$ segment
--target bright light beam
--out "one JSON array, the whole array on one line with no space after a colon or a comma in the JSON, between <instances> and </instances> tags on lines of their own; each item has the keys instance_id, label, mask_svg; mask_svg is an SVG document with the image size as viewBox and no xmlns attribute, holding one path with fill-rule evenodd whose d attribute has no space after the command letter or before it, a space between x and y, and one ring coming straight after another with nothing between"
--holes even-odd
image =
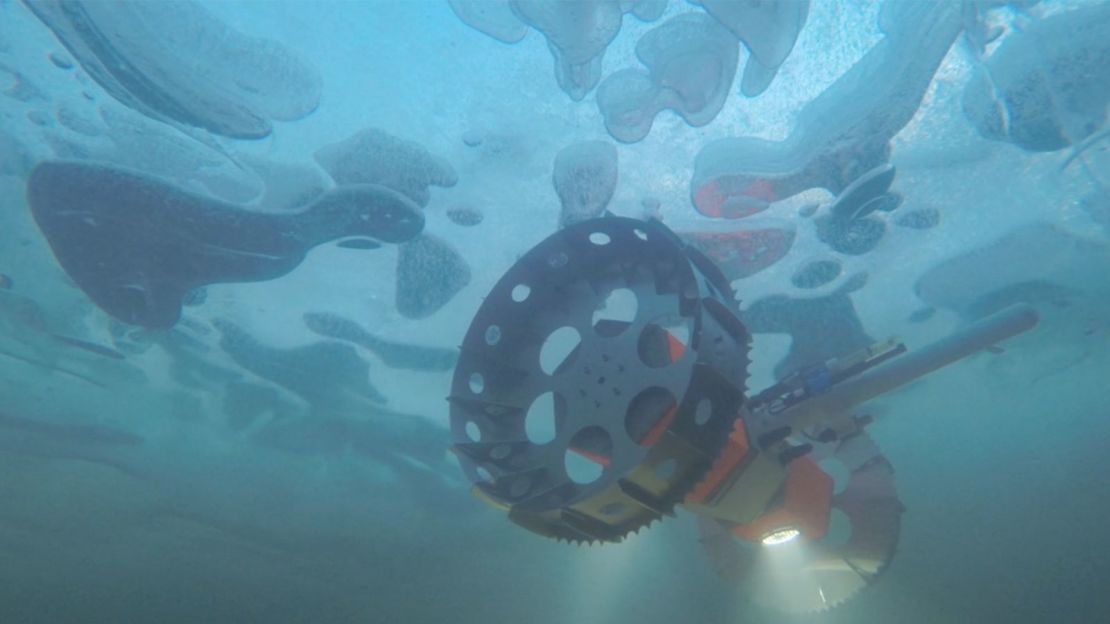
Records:
<instances>
[{"instance_id":1,"label":"bright light beam","mask_svg":"<svg viewBox=\"0 0 1110 624\"><path fill-rule=\"evenodd\" d=\"M763 545L768 546L774 546L788 543L796 539L800 536L800 531L790 527L785 527L776 530L763 536L762 541Z\"/></svg>"}]
</instances>

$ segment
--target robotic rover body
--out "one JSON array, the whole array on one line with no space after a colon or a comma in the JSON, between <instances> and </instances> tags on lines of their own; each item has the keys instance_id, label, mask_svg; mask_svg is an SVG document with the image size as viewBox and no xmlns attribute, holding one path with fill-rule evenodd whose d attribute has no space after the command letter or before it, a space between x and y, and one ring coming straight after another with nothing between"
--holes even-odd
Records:
<instances>
[{"instance_id":1,"label":"robotic rover body","mask_svg":"<svg viewBox=\"0 0 1110 624\"><path fill-rule=\"evenodd\" d=\"M739 316L732 289L715 265L661 224L611 216L571 225L546 239L522 257L493 288L478 311L464 339L449 398L454 450L478 497L507 512L510 520L536 533L573 542L617 542L682 506L699 517L701 542L719 574L745 585L755 600L786 611L809 611L832 607L874 581L893 556L903 510L895 492L892 467L865 432L870 420L852 412L860 404L1034 326L1038 315L1028 306L1013 307L936 343L910 352L895 339L794 373L772 387L748 397L746 385L750 337Z\"/></svg>"}]
</instances>

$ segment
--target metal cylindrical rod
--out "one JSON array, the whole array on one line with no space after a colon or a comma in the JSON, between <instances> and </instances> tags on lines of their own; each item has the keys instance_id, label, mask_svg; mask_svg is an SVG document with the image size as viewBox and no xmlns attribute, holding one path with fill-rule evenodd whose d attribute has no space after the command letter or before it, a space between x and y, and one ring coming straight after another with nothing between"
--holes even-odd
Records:
<instances>
[{"instance_id":1,"label":"metal cylindrical rod","mask_svg":"<svg viewBox=\"0 0 1110 624\"><path fill-rule=\"evenodd\" d=\"M796 430L810 426L820 420L846 411L929 373L1032 328L1039 321L1039 315L1032 307L1023 304L1010 307L936 342L898 357L879 367L836 386L827 393L804 402L784 412L781 416L784 424L788 424Z\"/></svg>"}]
</instances>

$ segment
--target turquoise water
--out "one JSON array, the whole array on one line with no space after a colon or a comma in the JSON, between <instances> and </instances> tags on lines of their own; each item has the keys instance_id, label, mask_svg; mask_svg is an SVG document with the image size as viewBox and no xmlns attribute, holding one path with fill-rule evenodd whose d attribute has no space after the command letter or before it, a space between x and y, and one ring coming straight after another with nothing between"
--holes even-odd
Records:
<instances>
[{"instance_id":1,"label":"turquoise water","mask_svg":"<svg viewBox=\"0 0 1110 624\"><path fill-rule=\"evenodd\" d=\"M72 33L17 1L0 6L0 622L1097 622L1107 617L1108 472L1102 461L1110 430L1101 390L1110 373L1110 160L1105 135L1108 3L1050 1L1000 6L814 1L791 50L764 91L744 94L749 49L695 4L670 0L661 16L598 12L594 21L554 21L559 46L584 39L596 49L561 88L551 50L526 2L507 23L521 40L505 44L464 23L446 1L404 2L205 2L207 22L189 5L146 5L149 14L91 13L124 65L107 65ZM754 334L748 389L761 390L802 362L833 357L894 334L913 351L1011 302L1033 304L1042 318L1035 329L862 406L875 421L867 430L895 468L902 518L897 551L879 579L844 604L815 615L791 615L767 607L738 581L718 578L699 542L696 518L684 509L617 544L575 546L532 535L477 499L452 453L448 403L456 349L490 290L524 253L578 215L604 209L626 218L654 216L692 241L754 230L755 252L741 238L705 251L726 269L739 300L738 314ZM890 162L901 206L846 221L835 216L849 182ZM424 221L421 237L375 212L368 230L344 224L336 193L369 181L356 198ZM156 276L211 275L170 298L171 320L151 327ZM112 287L83 275L120 249L123 275ZM680 59L669 72L636 45L653 37ZM688 12L700 26L691 37L659 28ZM560 174L562 150L590 140L604 144L577 155ZM343 151L364 128L377 141L361 155ZM641 107L606 122L606 97ZM77 224L66 210L127 209ZM745 195L729 184L743 178L770 181ZM1000 102L1008 87L1045 96ZM85 162L76 172L41 165L58 160ZM621 69L639 72L626 83L608 80ZM236 236L206 240L215 225ZM604 15L612 41L597 43ZM715 204L713 192L743 196ZM1068 13L1089 11L1069 27Z\"/></svg>"}]
</instances>

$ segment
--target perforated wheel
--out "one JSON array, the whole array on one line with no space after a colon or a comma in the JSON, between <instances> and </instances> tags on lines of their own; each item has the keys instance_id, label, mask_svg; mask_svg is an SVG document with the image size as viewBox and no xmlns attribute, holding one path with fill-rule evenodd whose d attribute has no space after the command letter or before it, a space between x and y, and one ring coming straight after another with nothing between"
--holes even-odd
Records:
<instances>
[{"instance_id":1,"label":"perforated wheel","mask_svg":"<svg viewBox=\"0 0 1110 624\"><path fill-rule=\"evenodd\" d=\"M513 521L539 534L576 541L616 541L670 512L706 471L730 431L744 397L750 338L733 311L736 307L732 291L716 267L659 223L611 217L578 223L555 233L521 258L493 288L476 315L464 339L449 398L454 449L465 472L485 499L506 509Z\"/></svg>"}]
</instances>

